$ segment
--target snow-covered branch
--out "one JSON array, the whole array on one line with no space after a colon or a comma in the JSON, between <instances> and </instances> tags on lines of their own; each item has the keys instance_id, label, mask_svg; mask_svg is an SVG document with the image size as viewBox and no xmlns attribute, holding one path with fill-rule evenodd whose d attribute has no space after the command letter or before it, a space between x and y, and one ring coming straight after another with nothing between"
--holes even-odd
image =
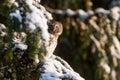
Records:
<instances>
[{"instance_id":1,"label":"snow-covered branch","mask_svg":"<svg viewBox=\"0 0 120 80\"><path fill-rule=\"evenodd\" d=\"M31 75L30 73L37 68L40 73L40 75L38 75L39 79L40 80L62 80L66 79L71 80L84 80L83 78L70 67L68 63L59 57L53 55L53 53L57 45L57 41L63 30L62 25L60 22L54 21L52 19L52 15L41 5L40 4L40 0L11 0L7 3L3 2L4 5L2 6L5 7L10 8L7 14L6 15L8 20L7 20L6 24L0 24L0 44L1 42L0 50L3 52L0 52L0 54L5 60L10 62L10 64L6 64L1 63L0 65L2 64L2 67L0 67L3 71L3 73L1 71L0 74L2 74L3 75L2 79L5 79L4 75L6 75L4 72L10 74L10 77L6 77L9 79L28 80L29 80ZM3 55L8 55L7 59L3 57L7 57ZM3 66L5 65L8 67L7 68ZM2 69L6 68L5 69L5 70ZM15 73L14 75L12 74ZM5 41L6 39L6 43ZM1 76L0 78L1 80Z\"/></svg>"}]
</instances>

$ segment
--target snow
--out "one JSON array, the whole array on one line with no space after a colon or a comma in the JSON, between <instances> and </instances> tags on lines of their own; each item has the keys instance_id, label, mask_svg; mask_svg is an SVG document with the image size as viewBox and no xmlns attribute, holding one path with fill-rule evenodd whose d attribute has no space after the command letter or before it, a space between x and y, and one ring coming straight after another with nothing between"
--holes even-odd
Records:
<instances>
[{"instance_id":1,"label":"snow","mask_svg":"<svg viewBox=\"0 0 120 80\"><path fill-rule=\"evenodd\" d=\"M120 57L120 51L119 47L120 49L120 44L119 39L115 36L113 36L113 43L115 44L115 48L116 48L118 53L117 54L119 55L118 58Z\"/></svg>"},{"instance_id":2,"label":"snow","mask_svg":"<svg viewBox=\"0 0 120 80\"><path fill-rule=\"evenodd\" d=\"M33 11L26 16L26 20L29 25L31 24L33 25L29 26L30 32L33 32L36 28L40 28L43 40L45 40L45 46L48 46L49 42L49 37L48 28L46 15L49 19L53 19L52 18L51 14L46 11L45 10L46 9L42 8L40 8L44 10L42 10L39 9L33 5L31 5L31 2L26 4L30 5L29 6L30 10L31 10ZM29 22L31 23L28 23Z\"/></svg>"},{"instance_id":3,"label":"snow","mask_svg":"<svg viewBox=\"0 0 120 80\"><path fill-rule=\"evenodd\" d=\"M45 52L51 51L49 50L48 49L49 45L49 41L50 35L48 31L48 26L47 24L48 20L52 20L52 15L48 12L46 11L44 7L40 5L39 8L35 6L37 4L33 4L36 2L34 1L40 2L40 0L24 0L20 2L24 2L26 3L25 7L26 6L28 10L25 14L24 18L26 27L25 27L28 32L32 34L33 32L35 33L37 32L34 32L38 30L35 30L39 28L41 32L38 33L42 35L40 36L36 36L38 37L42 37L40 41L39 39L39 43L41 43L38 47L40 46L40 47L46 47L46 51ZM74 80L85 80L81 78L79 74L73 71L71 67L65 65L69 65L61 60L61 62L58 61L54 59L51 59L52 54L53 56L53 51L50 52L51 56L48 57L48 58L43 61L43 63L42 67L40 67L41 74L39 80L61 80L65 77L70 78ZM13 42L12 41L13 46L12 50L15 51L16 49L21 51L20 54L24 54L24 51L28 49L29 48L27 47L32 45L27 45L25 44L25 40L23 41L27 36L24 32L17 32L13 32ZM22 15L23 13L19 11L24 11L24 8L19 6L19 10L15 10L15 12L10 13L10 17L11 19L16 18L20 21L18 22L22 22L23 17L22 19L21 13ZM39 63L39 58L38 54L35 54L35 59L34 59L36 63ZM81 16L84 15L86 16L87 15L81 12L80 14ZM52 47L55 48L56 44ZM41 46L40 45L42 44L42 46ZM45 53L48 54L50 53ZM14 39L15 37L15 41ZM15 33L15 36L14 34ZM34 37L34 34L33 35Z\"/></svg>"},{"instance_id":4,"label":"snow","mask_svg":"<svg viewBox=\"0 0 120 80\"><path fill-rule=\"evenodd\" d=\"M7 30L6 29L5 25L1 24L0 25L0 36L4 36L8 34L3 30Z\"/></svg>"},{"instance_id":5,"label":"snow","mask_svg":"<svg viewBox=\"0 0 120 80\"><path fill-rule=\"evenodd\" d=\"M22 23L22 17L19 10L14 11L16 12L10 13L10 16L12 20L14 17L18 19L20 23L21 21Z\"/></svg>"},{"instance_id":6,"label":"snow","mask_svg":"<svg viewBox=\"0 0 120 80\"><path fill-rule=\"evenodd\" d=\"M8 34L5 32L0 31L0 36L4 36Z\"/></svg>"},{"instance_id":7,"label":"snow","mask_svg":"<svg viewBox=\"0 0 120 80\"><path fill-rule=\"evenodd\" d=\"M109 66L107 65L109 64L104 64L103 66L104 70L108 73L110 73L110 69L111 70Z\"/></svg>"},{"instance_id":8,"label":"snow","mask_svg":"<svg viewBox=\"0 0 120 80\"><path fill-rule=\"evenodd\" d=\"M94 11L90 10L86 13L88 13L88 16L93 16L94 15Z\"/></svg>"},{"instance_id":9,"label":"snow","mask_svg":"<svg viewBox=\"0 0 120 80\"><path fill-rule=\"evenodd\" d=\"M40 75L43 76L38 79L41 80L63 80L59 78L56 74L57 73L51 72L47 72L47 73Z\"/></svg>"},{"instance_id":10,"label":"snow","mask_svg":"<svg viewBox=\"0 0 120 80\"><path fill-rule=\"evenodd\" d=\"M88 14L83 10L82 9L78 9L77 12L79 14L80 20L84 21L87 17L88 19Z\"/></svg>"},{"instance_id":11,"label":"snow","mask_svg":"<svg viewBox=\"0 0 120 80\"><path fill-rule=\"evenodd\" d=\"M9 3L14 3L16 1L14 0L8 0Z\"/></svg>"},{"instance_id":12,"label":"snow","mask_svg":"<svg viewBox=\"0 0 120 80\"><path fill-rule=\"evenodd\" d=\"M15 49L26 50L28 47L29 46L25 44L20 42L13 42L14 45L13 50L14 52Z\"/></svg>"},{"instance_id":13,"label":"snow","mask_svg":"<svg viewBox=\"0 0 120 80\"><path fill-rule=\"evenodd\" d=\"M39 63L39 58L37 54L35 56L35 62L38 63Z\"/></svg>"},{"instance_id":14,"label":"snow","mask_svg":"<svg viewBox=\"0 0 120 80\"><path fill-rule=\"evenodd\" d=\"M114 68L111 72L111 74L112 78L117 78L115 77L117 76L116 71ZM113 80L115 79L113 79L111 79ZM116 79L116 80L117 80L118 79Z\"/></svg>"},{"instance_id":15,"label":"snow","mask_svg":"<svg viewBox=\"0 0 120 80\"><path fill-rule=\"evenodd\" d=\"M32 5L33 4L33 0L25 0L26 4Z\"/></svg>"},{"instance_id":16,"label":"snow","mask_svg":"<svg viewBox=\"0 0 120 80\"><path fill-rule=\"evenodd\" d=\"M45 15L47 19L52 20L53 18L51 14L49 12L45 11L44 14Z\"/></svg>"},{"instance_id":17,"label":"snow","mask_svg":"<svg viewBox=\"0 0 120 80\"><path fill-rule=\"evenodd\" d=\"M36 2L40 3L42 1L40 0L26 0L26 3L31 5L32 4Z\"/></svg>"},{"instance_id":18,"label":"snow","mask_svg":"<svg viewBox=\"0 0 120 80\"><path fill-rule=\"evenodd\" d=\"M69 78L70 80L85 80L83 78L79 76L79 74L73 72L67 71L70 73L64 74L61 76L59 77L62 78ZM74 74L74 75L73 76L73 74ZM77 78L78 79L76 79L76 78Z\"/></svg>"},{"instance_id":19,"label":"snow","mask_svg":"<svg viewBox=\"0 0 120 80\"><path fill-rule=\"evenodd\" d=\"M111 14L114 20L119 20L120 18L120 8L119 7L115 7L111 9Z\"/></svg>"},{"instance_id":20,"label":"snow","mask_svg":"<svg viewBox=\"0 0 120 80\"><path fill-rule=\"evenodd\" d=\"M76 12L72 11L74 10L68 9L66 10L66 14L68 14L68 16L72 16L76 14Z\"/></svg>"},{"instance_id":21,"label":"snow","mask_svg":"<svg viewBox=\"0 0 120 80\"><path fill-rule=\"evenodd\" d=\"M36 29L36 27L33 23L29 22L26 21L27 27L26 25L26 30L30 32L31 33L35 31Z\"/></svg>"},{"instance_id":22,"label":"snow","mask_svg":"<svg viewBox=\"0 0 120 80\"><path fill-rule=\"evenodd\" d=\"M34 0L39 3L42 1L40 0Z\"/></svg>"},{"instance_id":23,"label":"snow","mask_svg":"<svg viewBox=\"0 0 120 80\"><path fill-rule=\"evenodd\" d=\"M104 17L105 16L106 16L111 12L102 8L99 8L95 10L95 13L102 13Z\"/></svg>"},{"instance_id":24,"label":"snow","mask_svg":"<svg viewBox=\"0 0 120 80\"><path fill-rule=\"evenodd\" d=\"M26 38L27 34L25 32L21 32L21 36L22 38Z\"/></svg>"},{"instance_id":25,"label":"snow","mask_svg":"<svg viewBox=\"0 0 120 80\"><path fill-rule=\"evenodd\" d=\"M29 8L32 12L35 12L39 14L40 11L36 6L28 4Z\"/></svg>"},{"instance_id":26,"label":"snow","mask_svg":"<svg viewBox=\"0 0 120 80\"><path fill-rule=\"evenodd\" d=\"M36 28L39 27L40 28L42 32L42 36L43 38L46 42L47 44L49 40L49 35L48 31L47 20L41 12L40 13L40 14L35 13L37 12L33 12L27 16L26 19L34 24L31 26L30 27L30 28L34 30L31 30L34 31L35 27L36 26ZM34 25L35 25L34 27L33 25Z\"/></svg>"},{"instance_id":27,"label":"snow","mask_svg":"<svg viewBox=\"0 0 120 80\"><path fill-rule=\"evenodd\" d=\"M14 6L19 7L19 4L16 2L14 2Z\"/></svg>"},{"instance_id":28,"label":"snow","mask_svg":"<svg viewBox=\"0 0 120 80\"><path fill-rule=\"evenodd\" d=\"M103 69L105 72L109 74L111 71L111 70L110 66L106 63L102 61L100 65Z\"/></svg>"},{"instance_id":29,"label":"snow","mask_svg":"<svg viewBox=\"0 0 120 80\"><path fill-rule=\"evenodd\" d=\"M72 70L68 68L64 65L66 65L66 61L64 64L64 61L62 65L62 62L56 60L51 58L48 59L43 62L43 66L38 69L41 71L42 71L42 73L39 79L40 80L63 80L61 79L65 78L73 80L85 80L81 77L80 76L80 75Z\"/></svg>"}]
</instances>

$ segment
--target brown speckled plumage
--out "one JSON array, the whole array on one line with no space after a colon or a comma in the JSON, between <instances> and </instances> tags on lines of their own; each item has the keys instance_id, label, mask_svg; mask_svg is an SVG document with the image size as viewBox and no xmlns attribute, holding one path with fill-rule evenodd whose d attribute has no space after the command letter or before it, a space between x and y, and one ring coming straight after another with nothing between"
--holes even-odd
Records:
<instances>
[{"instance_id":1,"label":"brown speckled plumage","mask_svg":"<svg viewBox=\"0 0 120 80\"><path fill-rule=\"evenodd\" d=\"M50 36L49 40L50 38L49 45L47 48L47 53L44 55L46 55L45 58L46 59L52 56L53 53L57 45L57 41L58 37L62 34L63 28L62 24L60 22L54 21L49 21L48 24L48 28L49 26L48 31L50 35Z\"/></svg>"}]
</instances>

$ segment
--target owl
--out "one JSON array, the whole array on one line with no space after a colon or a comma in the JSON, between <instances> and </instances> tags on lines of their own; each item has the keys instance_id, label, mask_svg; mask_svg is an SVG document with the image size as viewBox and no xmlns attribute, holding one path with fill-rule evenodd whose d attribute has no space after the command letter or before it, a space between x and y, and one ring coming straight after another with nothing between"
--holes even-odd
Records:
<instances>
[{"instance_id":1,"label":"owl","mask_svg":"<svg viewBox=\"0 0 120 80\"><path fill-rule=\"evenodd\" d=\"M63 31L63 27L61 23L56 21L48 21L48 31L50 35L49 44L46 48L47 51L46 52L44 56L44 59L43 60L50 58L52 56L55 49L57 45L57 41L59 37L62 33Z\"/></svg>"}]
</instances>

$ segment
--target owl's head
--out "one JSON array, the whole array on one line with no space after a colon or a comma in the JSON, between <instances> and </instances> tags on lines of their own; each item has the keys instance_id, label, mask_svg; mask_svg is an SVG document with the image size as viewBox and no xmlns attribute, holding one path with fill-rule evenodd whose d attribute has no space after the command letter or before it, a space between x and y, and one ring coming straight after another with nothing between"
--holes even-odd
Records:
<instances>
[{"instance_id":1,"label":"owl's head","mask_svg":"<svg viewBox=\"0 0 120 80\"><path fill-rule=\"evenodd\" d=\"M48 31L49 33L55 35L56 36L60 36L61 35L63 31L63 27L61 23L56 21L50 20L52 21L48 21L48 27L49 25Z\"/></svg>"}]
</instances>

